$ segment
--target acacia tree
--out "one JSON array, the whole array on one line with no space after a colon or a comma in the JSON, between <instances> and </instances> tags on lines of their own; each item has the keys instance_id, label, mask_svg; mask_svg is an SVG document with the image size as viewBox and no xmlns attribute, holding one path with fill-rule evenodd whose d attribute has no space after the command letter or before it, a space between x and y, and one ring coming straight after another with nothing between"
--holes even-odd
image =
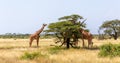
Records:
<instances>
[{"instance_id":1,"label":"acacia tree","mask_svg":"<svg viewBox=\"0 0 120 63\"><path fill-rule=\"evenodd\" d=\"M81 28L85 28L85 24L83 22L85 21L81 22L80 20L84 18L83 17L75 14L74 15L66 16L59 18L59 21L58 22L49 24L48 28L50 28L46 31L49 32L51 32L55 34L57 38L62 38L63 39L63 43L66 43L66 46L68 49L70 44L72 46L70 39L73 38L73 34L74 36L73 42L76 42L80 36L79 28L80 29Z\"/></svg>"},{"instance_id":2,"label":"acacia tree","mask_svg":"<svg viewBox=\"0 0 120 63\"><path fill-rule=\"evenodd\" d=\"M120 33L120 20L116 20L118 19L114 20L106 21L100 26L100 29L104 31L105 34L107 34L112 37L113 37L116 41Z\"/></svg>"}]
</instances>

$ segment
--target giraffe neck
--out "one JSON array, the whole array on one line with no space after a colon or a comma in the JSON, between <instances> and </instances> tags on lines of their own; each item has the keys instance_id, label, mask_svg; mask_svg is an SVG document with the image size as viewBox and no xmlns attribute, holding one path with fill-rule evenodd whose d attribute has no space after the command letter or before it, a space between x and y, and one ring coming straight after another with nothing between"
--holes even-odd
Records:
<instances>
[{"instance_id":1,"label":"giraffe neck","mask_svg":"<svg viewBox=\"0 0 120 63\"><path fill-rule=\"evenodd\" d=\"M40 34L43 30L45 26L41 26L43 27L37 31L36 34Z\"/></svg>"}]
</instances>

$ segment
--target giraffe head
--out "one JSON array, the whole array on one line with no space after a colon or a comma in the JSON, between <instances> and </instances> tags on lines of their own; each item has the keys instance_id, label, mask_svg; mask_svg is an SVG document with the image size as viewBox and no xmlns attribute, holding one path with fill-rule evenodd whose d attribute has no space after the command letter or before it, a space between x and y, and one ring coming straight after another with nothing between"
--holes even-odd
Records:
<instances>
[{"instance_id":1,"label":"giraffe head","mask_svg":"<svg viewBox=\"0 0 120 63\"><path fill-rule=\"evenodd\" d=\"M48 24L43 24L43 26L46 26Z\"/></svg>"},{"instance_id":2,"label":"giraffe head","mask_svg":"<svg viewBox=\"0 0 120 63\"><path fill-rule=\"evenodd\" d=\"M80 31L81 32L85 30L81 28Z\"/></svg>"}]
</instances>

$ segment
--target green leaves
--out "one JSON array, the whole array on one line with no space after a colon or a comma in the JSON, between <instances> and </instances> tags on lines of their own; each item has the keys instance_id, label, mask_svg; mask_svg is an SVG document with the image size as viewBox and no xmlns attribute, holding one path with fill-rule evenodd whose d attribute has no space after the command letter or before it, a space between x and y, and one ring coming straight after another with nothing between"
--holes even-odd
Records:
<instances>
[{"instance_id":1,"label":"green leaves","mask_svg":"<svg viewBox=\"0 0 120 63\"><path fill-rule=\"evenodd\" d=\"M60 22L52 23L47 27L50 29L54 32L61 32L65 31L65 30L68 26L72 25L71 22L67 21L64 21Z\"/></svg>"},{"instance_id":2,"label":"green leaves","mask_svg":"<svg viewBox=\"0 0 120 63\"><path fill-rule=\"evenodd\" d=\"M59 22L51 23L51 24L49 24L48 28L50 29L46 31L49 31L49 32L65 32L67 29L70 29L72 32L77 31L79 29L83 27L83 28L85 27L85 24L81 24L81 22L78 22L78 20L83 19L83 17L76 14L70 15L70 16L64 16L64 17L59 18L60 21ZM75 23L72 22L74 21ZM71 20L73 20L71 21ZM81 25L80 24L81 24Z\"/></svg>"},{"instance_id":3,"label":"green leaves","mask_svg":"<svg viewBox=\"0 0 120 63\"><path fill-rule=\"evenodd\" d=\"M108 43L110 44L105 44L100 47L100 49L99 56L104 57L111 57L120 56L120 44L114 44Z\"/></svg>"},{"instance_id":4,"label":"green leaves","mask_svg":"<svg viewBox=\"0 0 120 63\"><path fill-rule=\"evenodd\" d=\"M58 19L61 21L70 21L74 24L75 24L81 19L83 19L83 17L76 14L72 14L74 15L65 16Z\"/></svg>"},{"instance_id":5,"label":"green leaves","mask_svg":"<svg viewBox=\"0 0 120 63\"><path fill-rule=\"evenodd\" d=\"M64 31L67 35L72 36L72 34L77 35L78 34L79 36L79 32L80 28L85 28L86 24L85 26L84 20L83 22L77 21L84 18L83 17L76 14L71 15L67 16L66 16L59 18L60 21L54 23L50 23L48 27L49 29L45 31L47 32L51 32L61 34L59 33L64 33ZM69 35L68 33L69 31Z\"/></svg>"},{"instance_id":6,"label":"green leaves","mask_svg":"<svg viewBox=\"0 0 120 63\"><path fill-rule=\"evenodd\" d=\"M59 18L59 21L54 23L50 23L48 27L49 29L45 31L49 32L53 32L51 33L55 34L55 36L61 40L61 36L63 40L62 42L64 42L68 43L69 42L73 42L73 41L70 41L68 40L68 42L67 41L66 39L70 38L69 39L73 39L74 41L74 42L78 42L77 41L79 37L80 39L81 32L80 34L80 29L83 28L85 28L86 24L85 23L84 24L85 20L82 22L79 21L82 19L83 19L83 17L76 14L72 14L74 15L66 16Z\"/></svg>"},{"instance_id":7,"label":"green leaves","mask_svg":"<svg viewBox=\"0 0 120 63\"><path fill-rule=\"evenodd\" d=\"M61 22L52 23L47 27L50 29L54 32L63 32L67 29L73 29L71 30L79 29L81 27L79 25L75 25L73 24L69 21L63 21Z\"/></svg>"},{"instance_id":8,"label":"green leaves","mask_svg":"<svg viewBox=\"0 0 120 63\"><path fill-rule=\"evenodd\" d=\"M106 21L100 26L101 30L103 28L116 28L120 27L120 20L115 19L117 20Z\"/></svg>"},{"instance_id":9,"label":"green leaves","mask_svg":"<svg viewBox=\"0 0 120 63\"><path fill-rule=\"evenodd\" d=\"M41 56L43 57L46 56L40 53L42 52L36 52L30 53L26 52L26 54L25 52L23 56L21 56L21 59L26 59L30 60L35 59Z\"/></svg>"},{"instance_id":10,"label":"green leaves","mask_svg":"<svg viewBox=\"0 0 120 63\"><path fill-rule=\"evenodd\" d=\"M59 20L66 20L64 21L68 20L72 20L77 21L79 19L83 19L83 17L76 14L72 14L74 15L66 16L59 18Z\"/></svg>"},{"instance_id":11,"label":"green leaves","mask_svg":"<svg viewBox=\"0 0 120 63\"><path fill-rule=\"evenodd\" d=\"M100 30L103 30L105 34L107 34L113 37L114 37L115 41L118 37L119 34L120 36L120 20L115 19L117 20L106 21L100 26Z\"/></svg>"}]
</instances>

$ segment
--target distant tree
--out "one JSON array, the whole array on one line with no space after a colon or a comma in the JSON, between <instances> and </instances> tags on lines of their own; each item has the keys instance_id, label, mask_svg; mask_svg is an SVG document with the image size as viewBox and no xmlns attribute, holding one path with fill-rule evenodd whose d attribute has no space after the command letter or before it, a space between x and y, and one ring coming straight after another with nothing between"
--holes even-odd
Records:
<instances>
[{"instance_id":1,"label":"distant tree","mask_svg":"<svg viewBox=\"0 0 120 63\"><path fill-rule=\"evenodd\" d=\"M118 19L114 20L106 21L100 26L100 29L104 31L105 34L107 34L112 37L113 37L116 41L120 33L120 20L116 20Z\"/></svg>"},{"instance_id":2,"label":"distant tree","mask_svg":"<svg viewBox=\"0 0 120 63\"><path fill-rule=\"evenodd\" d=\"M30 34L25 34L17 33L19 34L15 33L7 33L0 35L0 38L11 38L15 39L15 40L19 38L22 39L28 38Z\"/></svg>"}]
</instances>

